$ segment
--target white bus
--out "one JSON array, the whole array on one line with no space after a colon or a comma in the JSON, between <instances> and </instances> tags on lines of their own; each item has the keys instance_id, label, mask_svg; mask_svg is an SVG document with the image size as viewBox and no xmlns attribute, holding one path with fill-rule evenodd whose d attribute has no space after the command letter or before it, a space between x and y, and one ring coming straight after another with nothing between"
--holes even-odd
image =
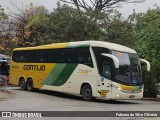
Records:
<instances>
[{"instance_id":1,"label":"white bus","mask_svg":"<svg viewBox=\"0 0 160 120\"><path fill-rule=\"evenodd\" d=\"M147 70L150 71L150 65L148 61L139 58L136 51L130 48L120 45L112 43L99 41L81 41L77 42L59 43L34 47L18 48L13 50L12 58L10 68L10 83L17 85L19 85L22 90L26 90L31 91L36 88L37 89L42 89L62 92L77 95L82 95L83 99L89 101L94 98L111 99L141 99L143 95L143 91L144 85L142 78L142 72L141 68L140 61L147 63Z\"/></svg>"}]
</instances>

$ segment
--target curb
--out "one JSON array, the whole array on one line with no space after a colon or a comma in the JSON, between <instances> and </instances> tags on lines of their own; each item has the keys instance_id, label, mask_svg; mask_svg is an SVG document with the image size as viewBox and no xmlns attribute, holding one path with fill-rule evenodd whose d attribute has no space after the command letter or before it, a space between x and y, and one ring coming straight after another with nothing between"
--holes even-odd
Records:
<instances>
[{"instance_id":1,"label":"curb","mask_svg":"<svg viewBox=\"0 0 160 120\"><path fill-rule=\"evenodd\" d=\"M142 98L142 100L155 101L160 102L160 98Z\"/></svg>"}]
</instances>

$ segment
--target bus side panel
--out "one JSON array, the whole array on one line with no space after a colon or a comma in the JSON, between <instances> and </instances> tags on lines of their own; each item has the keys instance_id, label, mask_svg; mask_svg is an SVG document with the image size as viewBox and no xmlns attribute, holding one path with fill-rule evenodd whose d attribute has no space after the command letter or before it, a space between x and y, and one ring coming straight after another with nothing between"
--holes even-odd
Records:
<instances>
[{"instance_id":1,"label":"bus side panel","mask_svg":"<svg viewBox=\"0 0 160 120\"><path fill-rule=\"evenodd\" d=\"M79 94L79 89L80 89L78 85L79 79L78 81L79 76L74 74L75 73L73 73L68 80L64 85L63 90L64 88L64 92L72 94Z\"/></svg>"},{"instance_id":2,"label":"bus side panel","mask_svg":"<svg viewBox=\"0 0 160 120\"><path fill-rule=\"evenodd\" d=\"M9 81L10 83L14 85L18 85L19 83L19 81L20 77L24 77L25 79L26 75L25 77L23 69L20 68L22 68L22 64L19 64L19 65L12 61L11 61L10 65L11 63L10 68Z\"/></svg>"},{"instance_id":3,"label":"bus side panel","mask_svg":"<svg viewBox=\"0 0 160 120\"><path fill-rule=\"evenodd\" d=\"M97 71L95 70L96 69L83 64L78 64L78 65L72 74L69 79L64 86L64 92L71 93L71 94L75 94L79 95L81 90L81 87L83 83L87 83L91 85L93 93L93 96L96 96L96 89L97 75Z\"/></svg>"},{"instance_id":4,"label":"bus side panel","mask_svg":"<svg viewBox=\"0 0 160 120\"><path fill-rule=\"evenodd\" d=\"M27 83L27 79L30 78L33 80L33 87L38 89L42 87L42 81L43 73L41 72L28 72L24 75L26 75L26 81Z\"/></svg>"},{"instance_id":5,"label":"bus side panel","mask_svg":"<svg viewBox=\"0 0 160 120\"><path fill-rule=\"evenodd\" d=\"M56 64L55 66L50 73L50 74L47 75L45 81L44 79L42 89L45 89L50 90L63 92L68 93L75 94L79 95L80 93L81 87L83 83L89 83L91 85L93 92L93 96L97 96L98 93L97 92L96 86L97 82L97 75L98 75L97 71L93 68L90 67L86 65L80 64Z\"/></svg>"},{"instance_id":6,"label":"bus side panel","mask_svg":"<svg viewBox=\"0 0 160 120\"><path fill-rule=\"evenodd\" d=\"M43 82L43 86L42 89L46 89L51 90L59 91L63 92L63 87L69 79L71 76L73 72L77 66L77 64L56 64L54 68L51 71Z\"/></svg>"},{"instance_id":7,"label":"bus side panel","mask_svg":"<svg viewBox=\"0 0 160 120\"><path fill-rule=\"evenodd\" d=\"M34 81L33 82L34 87L33 85L34 88L38 88L38 89L42 87L43 83L43 82L46 78L52 69L54 68L55 64L51 63L16 63L12 61L11 63L10 70L10 77L9 75L10 82L11 84L18 85L19 81L21 77L24 77L26 82L27 82L27 79L30 78ZM43 70L42 68L43 66Z\"/></svg>"},{"instance_id":8,"label":"bus side panel","mask_svg":"<svg viewBox=\"0 0 160 120\"><path fill-rule=\"evenodd\" d=\"M95 76L88 76L83 75L79 76L79 87L80 89L79 90L81 90L81 86L84 84L89 84L91 86L92 90L92 95L95 97L97 97L97 92L98 94L96 87L98 86L96 85L97 77ZM79 92L80 92L81 91L79 91Z\"/></svg>"},{"instance_id":9,"label":"bus side panel","mask_svg":"<svg viewBox=\"0 0 160 120\"><path fill-rule=\"evenodd\" d=\"M10 70L9 81L10 83L14 85L18 85L19 84L19 80L20 78L19 77L20 75L19 74L20 72L17 71L12 71L12 70ZM25 78L25 76L23 76ZM21 72L22 73L22 72Z\"/></svg>"}]
</instances>

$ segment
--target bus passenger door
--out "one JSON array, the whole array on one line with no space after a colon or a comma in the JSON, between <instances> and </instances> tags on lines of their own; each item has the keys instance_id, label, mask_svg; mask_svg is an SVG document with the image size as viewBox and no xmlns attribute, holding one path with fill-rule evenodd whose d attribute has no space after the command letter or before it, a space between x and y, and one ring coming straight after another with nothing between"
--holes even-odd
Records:
<instances>
[{"instance_id":1,"label":"bus passenger door","mask_svg":"<svg viewBox=\"0 0 160 120\"><path fill-rule=\"evenodd\" d=\"M111 72L112 74L112 68L111 70L112 66L111 61L105 57L103 57L101 63L101 69L100 73L101 71L101 76L99 80L100 85L99 83L98 88L99 89L101 89L97 92L99 92L100 96L105 98L107 99L111 99L112 92L111 89L112 91L111 86L112 82L111 78L112 80L112 76Z\"/></svg>"}]
</instances>

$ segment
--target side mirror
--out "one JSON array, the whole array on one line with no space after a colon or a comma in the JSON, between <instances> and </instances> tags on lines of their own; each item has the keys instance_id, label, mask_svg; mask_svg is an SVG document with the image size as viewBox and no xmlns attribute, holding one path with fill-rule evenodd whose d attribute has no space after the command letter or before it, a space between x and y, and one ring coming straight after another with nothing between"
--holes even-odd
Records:
<instances>
[{"instance_id":1,"label":"side mirror","mask_svg":"<svg viewBox=\"0 0 160 120\"><path fill-rule=\"evenodd\" d=\"M147 60L143 59L140 59L140 61L146 63L147 65L147 70L149 73L150 69L150 64Z\"/></svg>"},{"instance_id":2,"label":"side mirror","mask_svg":"<svg viewBox=\"0 0 160 120\"><path fill-rule=\"evenodd\" d=\"M113 60L115 67L115 68L119 68L119 61L117 57L113 55L104 53L100 54L102 55L110 58Z\"/></svg>"}]
</instances>

